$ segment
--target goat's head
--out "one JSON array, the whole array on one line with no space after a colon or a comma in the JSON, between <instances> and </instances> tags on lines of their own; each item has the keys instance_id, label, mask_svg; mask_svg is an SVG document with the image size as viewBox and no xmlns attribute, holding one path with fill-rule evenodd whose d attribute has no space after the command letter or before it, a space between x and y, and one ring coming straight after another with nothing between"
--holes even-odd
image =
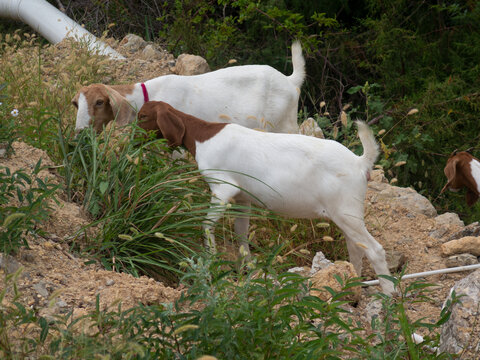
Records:
<instances>
[{"instance_id":1,"label":"goat's head","mask_svg":"<svg viewBox=\"0 0 480 360\"><path fill-rule=\"evenodd\" d=\"M111 121L116 119L118 125L124 125L130 122L134 117L134 111L128 102L125 97L111 87L103 84L92 84L79 90L72 100L72 104L77 108L76 131L80 130L93 124L94 129L98 132L102 131L103 127Z\"/></svg>"},{"instance_id":2,"label":"goat's head","mask_svg":"<svg viewBox=\"0 0 480 360\"><path fill-rule=\"evenodd\" d=\"M469 153L464 151L458 152L455 150L450 156L447 161L444 171L448 181L442 189L441 194L448 189L448 190L456 192L465 187L467 188L466 199L468 205L471 206L478 200L479 194L477 182L473 176L471 164L474 160L479 161Z\"/></svg>"},{"instance_id":3,"label":"goat's head","mask_svg":"<svg viewBox=\"0 0 480 360\"><path fill-rule=\"evenodd\" d=\"M175 109L165 102L157 101L149 101L144 104L138 113L138 125L145 130L152 130L157 133L157 137L166 139L169 146L178 146L182 145L185 134L185 126L183 116L187 115Z\"/></svg>"}]
</instances>

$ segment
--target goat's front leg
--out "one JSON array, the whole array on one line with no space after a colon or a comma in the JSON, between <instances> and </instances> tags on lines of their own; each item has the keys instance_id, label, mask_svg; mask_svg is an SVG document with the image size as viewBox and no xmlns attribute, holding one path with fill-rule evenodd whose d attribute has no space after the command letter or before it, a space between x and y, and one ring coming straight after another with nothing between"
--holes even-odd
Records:
<instances>
[{"instance_id":1,"label":"goat's front leg","mask_svg":"<svg viewBox=\"0 0 480 360\"><path fill-rule=\"evenodd\" d=\"M203 226L205 237L204 243L206 248L213 254L217 253L216 252L216 247L214 231L215 225L218 220L222 217L226 209L228 202L238 193L238 189L230 185L222 184L222 185L212 188L213 196L212 194L210 208Z\"/></svg>"},{"instance_id":2,"label":"goat's front leg","mask_svg":"<svg viewBox=\"0 0 480 360\"><path fill-rule=\"evenodd\" d=\"M238 203L243 206L241 209L238 209L239 215L236 217L234 227L235 234L237 235L240 244L239 249L240 256L248 260L251 256L249 247L248 238L249 221L250 205L252 205L248 202Z\"/></svg>"}]
</instances>

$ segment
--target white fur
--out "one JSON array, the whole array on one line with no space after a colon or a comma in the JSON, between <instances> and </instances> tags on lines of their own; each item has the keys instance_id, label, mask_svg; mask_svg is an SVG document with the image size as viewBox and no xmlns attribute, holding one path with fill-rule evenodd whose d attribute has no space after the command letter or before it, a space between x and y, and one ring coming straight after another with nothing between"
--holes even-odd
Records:
<instances>
[{"instance_id":1,"label":"white fur","mask_svg":"<svg viewBox=\"0 0 480 360\"><path fill-rule=\"evenodd\" d=\"M81 93L78 100L78 109L76 121L76 130L80 130L89 126L90 122L90 116L88 112L88 107L87 100L84 94L82 93Z\"/></svg>"},{"instance_id":2,"label":"white fur","mask_svg":"<svg viewBox=\"0 0 480 360\"><path fill-rule=\"evenodd\" d=\"M364 223L364 202L367 185L367 176L378 154L378 147L367 125L359 122L359 135L364 147L364 155L358 156L338 142L300 135L268 133L249 129L233 124L227 125L217 134L205 142L196 142L196 160L212 191L212 210L208 216L210 221L205 224L206 235L206 245L215 248L215 242L212 226L220 217L227 203L232 199L248 208L253 203L292 218L328 218L335 222L344 233L350 258L359 276L361 275L362 259L365 254L378 274L389 274L383 248L368 232ZM249 255L247 237L249 222L248 216L242 215L235 220L235 231L240 237L244 254ZM393 292L392 282L380 279L384 292L389 293Z\"/></svg>"},{"instance_id":3,"label":"white fur","mask_svg":"<svg viewBox=\"0 0 480 360\"><path fill-rule=\"evenodd\" d=\"M470 163L471 172L472 176L475 181L477 185L477 190L480 194L480 162L474 159L473 158Z\"/></svg>"},{"instance_id":4,"label":"white fur","mask_svg":"<svg viewBox=\"0 0 480 360\"><path fill-rule=\"evenodd\" d=\"M295 42L292 47L293 74L286 76L270 66L264 65L250 65L230 67L200 75L190 76L169 75L161 76L145 82L150 100L163 101L188 114L214 122L226 122L237 123L250 128L258 128L276 132L298 132L297 117L298 102L301 86L305 77L305 62L303 57L300 42ZM141 86L137 82L132 93L122 95L131 105L135 109L139 110L144 103L144 98ZM79 111L77 117L77 131L79 125L84 126L85 121L78 118L85 116L85 104L79 104ZM117 123L128 123L134 120L135 112L130 119L117 119Z\"/></svg>"}]
</instances>

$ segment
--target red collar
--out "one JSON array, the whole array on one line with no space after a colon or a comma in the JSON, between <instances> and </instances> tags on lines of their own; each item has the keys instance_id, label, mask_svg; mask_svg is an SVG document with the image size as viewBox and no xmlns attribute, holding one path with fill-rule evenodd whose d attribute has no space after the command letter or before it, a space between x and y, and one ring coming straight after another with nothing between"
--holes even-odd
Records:
<instances>
[{"instance_id":1,"label":"red collar","mask_svg":"<svg viewBox=\"0 0 480 360\"><path fill-rule=\"evenodd\" d=\"M144 83L141 83L141 85L143 93L144 98L144 102L148 102L149 100L148 92L147 91L146 87Z\"/></svg>"}]
</instances>

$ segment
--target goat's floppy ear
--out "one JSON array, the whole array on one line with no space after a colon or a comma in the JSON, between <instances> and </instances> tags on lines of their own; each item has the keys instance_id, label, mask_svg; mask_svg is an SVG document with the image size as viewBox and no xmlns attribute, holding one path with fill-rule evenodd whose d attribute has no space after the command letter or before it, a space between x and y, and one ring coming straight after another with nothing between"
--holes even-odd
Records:
<instances>
[{"instance_id":1,"label":"goat's floppy ear","mask_svg":"<svg viewBox=\"0 0 480 360\"><path fill-rule=\"evenodd\" d=\"M118 126L123 126L133 121L135 117L135 112L131 104L127 101L125 97L111 87L107 87L107 91L109 99L109 103L112 109L113 115L116 122Z\"/></svg>"},{"instance_id":2,"label":"goat's floppy ear","mask_svg":"<svg viewBox=\"0 0 480 360\"><path fill-rule=\"evenodd\" d=\"M443 188L442 187L441 193L442 193L447 190L453 181L456 175L456 169L458 161L458 159L457 158L453 159L450 158L447 162L447 163L444 169L444 174L445 174L447 178L447 182Z\"/></svg>"},{"instance_id":3,"label":"goat's floppy ear","mask_svg":"<svg viewBox=\"0 0 480 360\"><path fill-rule=\"evenodd\" d=\"M183 140L185 133L185 125L183 120L180 114L172 108L168 108L157 106L157 117L156 121L159 129L164 137L167 141L169 146L179 146L183 144Z\"/></svg>"}]
</instances>

